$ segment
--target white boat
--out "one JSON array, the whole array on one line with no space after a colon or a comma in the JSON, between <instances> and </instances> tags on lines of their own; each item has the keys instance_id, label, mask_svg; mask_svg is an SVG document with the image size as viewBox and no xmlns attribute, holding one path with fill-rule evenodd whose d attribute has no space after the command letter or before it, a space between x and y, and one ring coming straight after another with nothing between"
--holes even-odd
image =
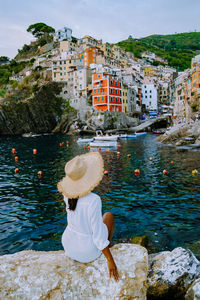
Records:
<instances>
[{"instance_id":1,"label":"white boat","mask_svg":"<svg viewBox=\"0 0 200 300\"><path fill-rule=\"evenodd\" d=\"M126 137L124 138L129 139L136 139L137 136L134 134L126 134Z\"/></svg>"},{"instance_id":2,"label":"white boat","mask_svg":"<svg viewBox=\"0 0 200 300\"><path fill-rule=\"evenodd\" d=\"M90 142L89 146L91 147L100 148L98 147L102 148L117 147L117 141L92 141L94 142Z\"/></svg>"},{"instance_id":3,"label":"white boat","mask_svg":"<svg viewBox=\"0 0 200 300\"><path fill-rule=\"evenodd\" d=\"M136 134L135 132L136 136L144 136L148 133L146 132L136 132Z\"/></svg>"},{"instance_id":4,"label":"white boat","mask_svg":"<svg viewBox=\"0 0 200 300\"><path fill-rule=\"evenodd\" d=\"M102 131L101 130L97 130L99 131L96 131L96 137L94 137L94 140L97 141L116 141L120 138L119 137L118 135L103 135Z\"/></svg>"},{"instance_id":5,"label":"white boat","mask_svg":"<svg viewBox=\"0 0 200 300\"><path fill-rule=\"evenodd\" d=\"M78 138L77 143L84 144L88 144L94 140L94 138Z\"/></svg>"}]
</instances>

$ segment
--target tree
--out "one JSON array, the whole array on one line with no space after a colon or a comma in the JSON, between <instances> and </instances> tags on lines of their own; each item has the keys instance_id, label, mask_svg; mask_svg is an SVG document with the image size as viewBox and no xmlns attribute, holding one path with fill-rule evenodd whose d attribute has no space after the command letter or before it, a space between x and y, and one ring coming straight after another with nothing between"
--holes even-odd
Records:
<instances>
[{"instance_id":1,"label":"tree","mask_svg":"<svg viewBox=\"0 0 200 300\"><path fill-rule=\"evenodd\" d=\"M5 56L0 56L0 63L5 63L9 61L9 58Z\"/></svg>"},{"instance_id":2,"label":"tree","mask_svg":"<svg viewBox=\"0 0 200 300\"><path fill-rule=\"evenodd\" d=\"M55 29L50 26L49 26L44 23L37 23L30 25L27 30L27 32L28 32L32 33L34 37L39 38L44 37L42 36L47 36L55 32Z\"/></svg>"}]
</instances>

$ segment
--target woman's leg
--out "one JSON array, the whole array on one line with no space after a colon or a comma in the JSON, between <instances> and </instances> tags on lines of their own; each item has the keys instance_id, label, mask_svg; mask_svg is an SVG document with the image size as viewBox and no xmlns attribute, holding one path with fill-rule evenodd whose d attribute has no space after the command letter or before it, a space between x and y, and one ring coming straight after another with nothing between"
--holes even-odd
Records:
<instances>
[{"instance_id":1,"label":"woman's leg","mask_svg":"<svg viewBox=\"0 0 200 300\"><path fill-rule=\"evenodd\" d=\"M106 212L105 214L104 212L103 219L104 225L105 223L108 229L108 240L111 241L114 231L115 226L114 221L114 215L110 212Z\"/></svg>"}]
</instances>

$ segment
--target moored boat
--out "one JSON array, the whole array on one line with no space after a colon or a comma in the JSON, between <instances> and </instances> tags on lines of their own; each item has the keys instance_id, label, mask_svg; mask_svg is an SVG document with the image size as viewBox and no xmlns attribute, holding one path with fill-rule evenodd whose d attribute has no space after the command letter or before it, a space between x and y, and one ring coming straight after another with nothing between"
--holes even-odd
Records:
<instances>
[{"instance_id":1,"label":"moored boat","mask_svg":"<svg viewBox=\"0 0 200 300\"><path fill-rule=\"evenodd\" d=\"M95 141L95 140L92 142L90 142L89 146L95 148L101 147L102 148L117 147L117 141Z\"/></svg>"}]
</instances>

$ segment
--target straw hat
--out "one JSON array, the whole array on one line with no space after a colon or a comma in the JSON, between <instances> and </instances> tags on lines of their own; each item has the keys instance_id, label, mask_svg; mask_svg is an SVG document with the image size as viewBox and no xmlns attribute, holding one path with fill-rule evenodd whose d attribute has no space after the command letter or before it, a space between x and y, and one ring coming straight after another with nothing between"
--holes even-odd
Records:
<instances>
[{"instance_id":1,"label":"straw hat","mask_svg":"<svg viewBox=\"0 0 200 300\"><path fill-rule=\"evenodd\" d=\"M68 162L65 166L65 171L66 175L58 184L58 190L64 195L69 198L75 198L87 195L90 192L98 185L101 180L103 176L103 161L102 157L99 152L92 152L78 156L77 156Z\"/></svg>"}]
</instances>

